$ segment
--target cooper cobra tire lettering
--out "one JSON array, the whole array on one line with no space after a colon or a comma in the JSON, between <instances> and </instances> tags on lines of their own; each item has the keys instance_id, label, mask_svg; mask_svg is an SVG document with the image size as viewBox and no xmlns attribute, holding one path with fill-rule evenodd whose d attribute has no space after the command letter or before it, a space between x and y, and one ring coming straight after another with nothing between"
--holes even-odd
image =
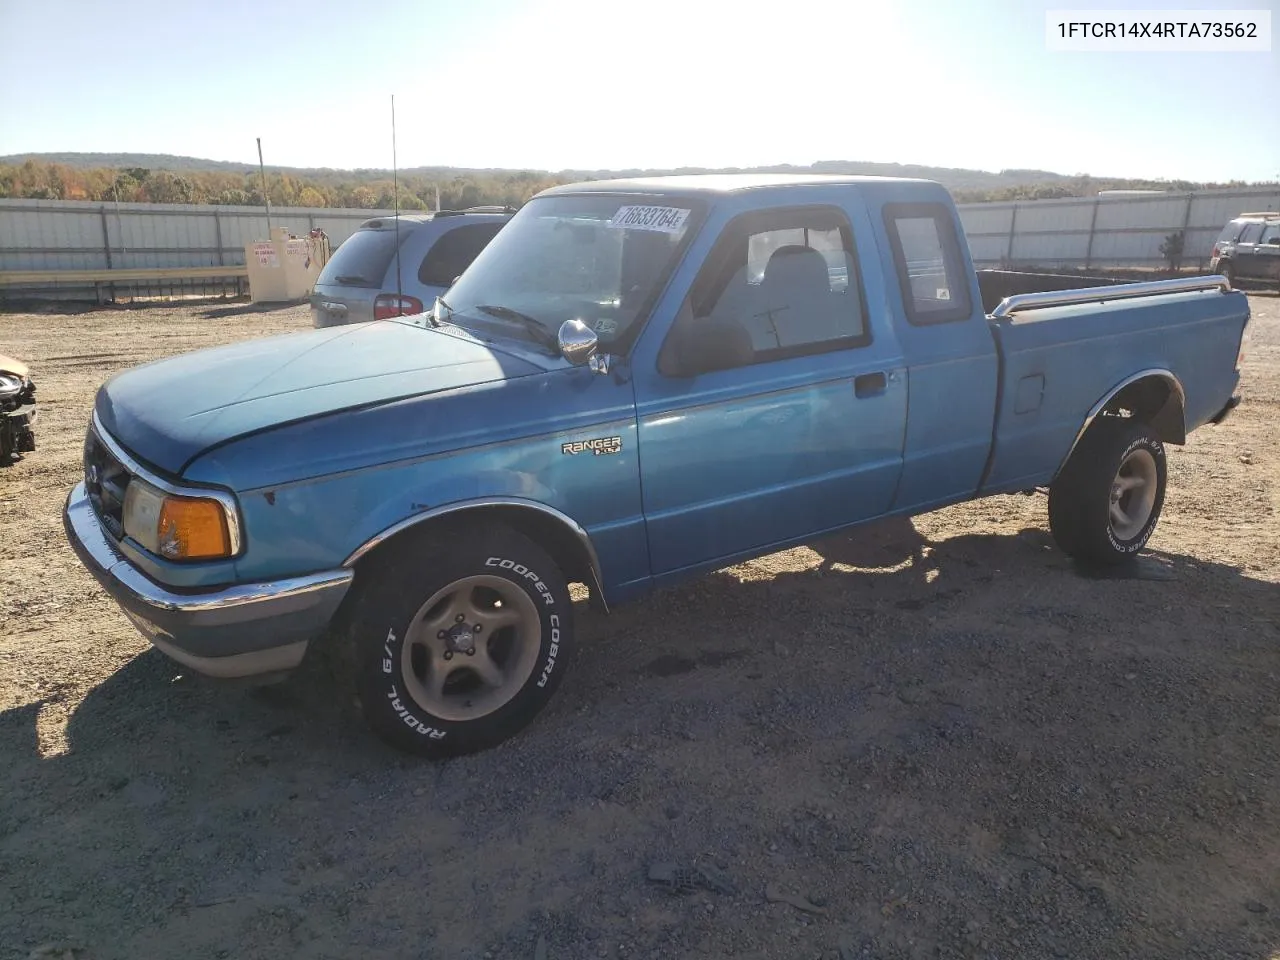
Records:
<instances>
[{"instance_id":1,"label":"cooper cobra tire lettering","mask_svg":"<svg viewBox=\"0 0 1280 960\"><path fill-rule=\"evenodd\" d=\"M509 571L533 583L543 600L545 605L552 606L556 603L550 590L539 575L531 570L526 566L507 559L496 557L488 557L484 566Z\"/></svg>"},{"instance_id":2,"label":"cooper cobra tire lettering","mask_svg":"<svg viewBox=\"0 0 1280 960\"><path fill-rule=\"evenodd\" d=\"M554 669L559 652L560 634L560 621L558 615L552 614L550 618L550 643L547 661L541 673L537 686L545 687Z\"/></svg>"}]
</instances>

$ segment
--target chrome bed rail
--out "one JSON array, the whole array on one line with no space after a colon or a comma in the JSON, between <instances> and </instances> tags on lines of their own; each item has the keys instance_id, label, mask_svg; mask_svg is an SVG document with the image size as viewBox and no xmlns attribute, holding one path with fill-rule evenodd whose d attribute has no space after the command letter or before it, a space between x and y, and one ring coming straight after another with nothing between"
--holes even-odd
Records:
<instances>
[{"instance_id":1,"label":"chrome bed rail","mask_svg":"<svg viewBox=\"0 0 1280 960\"><path fill-rule=\"evenodd\" d=\"M1210 276L1183 278L1034 293L1018 294L1004 298L991 314L993 319L1006 319L1021 311L1089 302L1099 302L1169 294L1215 290L1225 293L1231 291L1227 278L1218 274Z\"/></svg>"}]
</instances>

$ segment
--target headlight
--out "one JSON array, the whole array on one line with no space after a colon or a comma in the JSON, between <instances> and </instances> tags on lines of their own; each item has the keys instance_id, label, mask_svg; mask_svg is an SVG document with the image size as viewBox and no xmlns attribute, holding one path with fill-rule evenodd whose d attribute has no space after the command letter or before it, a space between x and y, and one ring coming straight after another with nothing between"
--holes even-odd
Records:
<instances>
[{"instance_id":1,"label":"headlight","mask_svg":"<svg viewBox=\"0 0 1280 960\"><path fill-rule=\"evenodd\" d=\"M128 483L122 517L125 534L149 551L170 560L218 559L232 556L234 552L225 510L219 501L211 498L180 496L165 493L135 477Z\"/></svg>"}]
</instances>

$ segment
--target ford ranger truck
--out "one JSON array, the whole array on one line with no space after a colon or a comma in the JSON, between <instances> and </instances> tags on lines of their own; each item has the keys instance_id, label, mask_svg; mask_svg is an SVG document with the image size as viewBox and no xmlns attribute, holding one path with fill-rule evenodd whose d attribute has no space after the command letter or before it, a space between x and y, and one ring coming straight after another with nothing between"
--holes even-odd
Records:
<instances>
[{"instance_id":1,"label":"ford ranger truck","mask_svg":"<svg viewBox=\"0 0 1280 960\"><path fill-rule=\"evenodd\" d=\"M1027 290L1028 277L974 270L952 199L938 183L907 179L740 175L602 181L547 189L522 208L428 312L255 340L158 361L117 375L99 389L85 443L84 478L68 495L64 527L79 557L147 638L180 665L213 677L282 677L318 651L338 652L370 727L393 745L433 758L487 748L522 730L551 699L579 642L569 584L582 583L600 608L640 599L654 589L884 517L911 515L976 498L1048 488L1048 524L1060 548L1083 564L1120 564L1144 547L1161 513L1167 480L1165 450L1235 407L1248 300L1216 276L1163 281Z\"/></svg>"}]
</instances>

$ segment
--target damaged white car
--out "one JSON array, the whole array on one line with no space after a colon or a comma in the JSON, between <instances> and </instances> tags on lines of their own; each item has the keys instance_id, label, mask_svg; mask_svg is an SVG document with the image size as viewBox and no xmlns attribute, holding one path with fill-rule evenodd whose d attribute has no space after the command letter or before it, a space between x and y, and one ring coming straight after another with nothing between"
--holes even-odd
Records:
<instances>
[{"instance_id":1,"label":"damaged white car","mask_svg":"<svg viewBox=\"0 0 1280 960\"><path fill-rule=\"evenodd\" d=\"M8 465L16 454L35 451L34 423L36 418L35 387L27 366L16 359L0 354L0 466Z\"/></svg>"}]
</instances>

